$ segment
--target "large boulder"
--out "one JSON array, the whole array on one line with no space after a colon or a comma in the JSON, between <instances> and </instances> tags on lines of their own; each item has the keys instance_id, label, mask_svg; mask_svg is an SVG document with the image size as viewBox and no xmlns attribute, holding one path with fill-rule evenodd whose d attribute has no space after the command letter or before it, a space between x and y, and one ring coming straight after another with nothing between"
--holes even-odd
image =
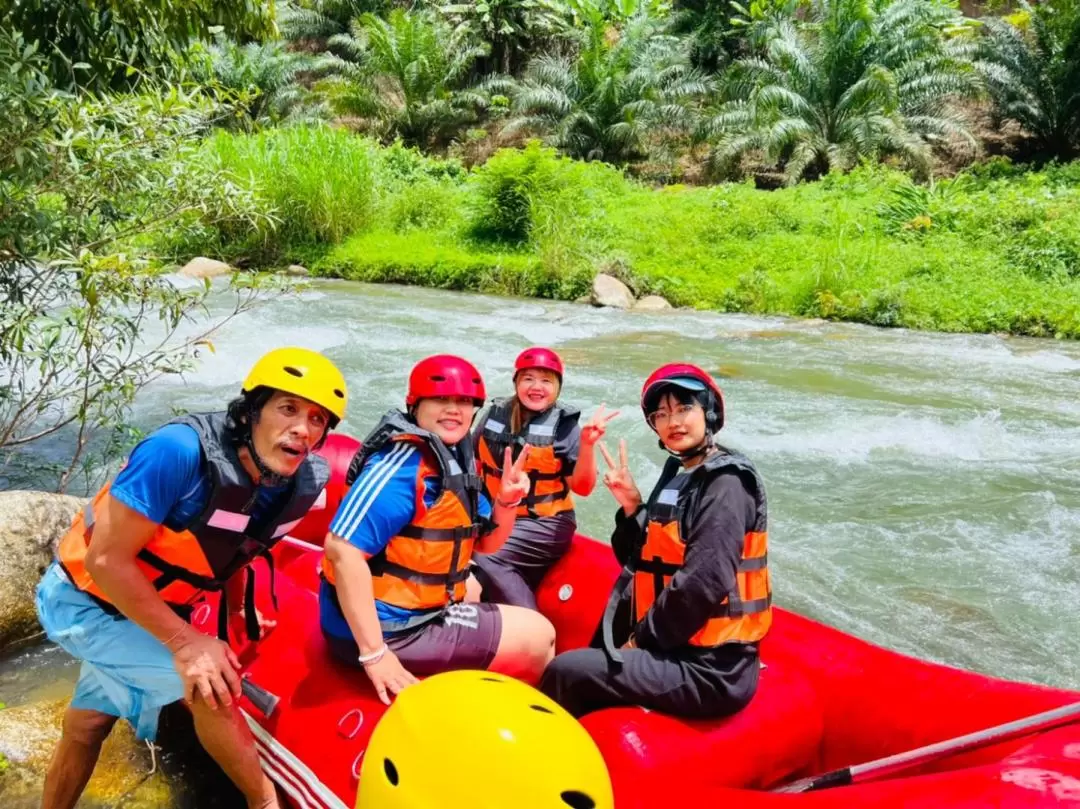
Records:
<instances>
[{"instance_id":1,"label":"large boulder","mask_svg":"<svg viewBox=\"0 0 1080 809\"><path fill-rule=\"evenodd\" d=\"M648 295L635 302L632 308L636 311L660 311L674 308L663 296L653 295Z\"/></svg>"},{"instance_id":2,"label":"large boulder","mask_svg":"<svg viewBox=\"0 0 1080 809\"><path fill-rule=\"evenodd\" d=\"M232 273L233 269L229 264L205 257L196 257L179 270L179 275L191 278L201 279L206 278L214 278Z\"/></svg>"},{"instance_id":3,"label":"large boulder","mask_svg":"<svg viewBox=\"0 0 1080 809\"><path fill-rule=\"evenodd\" d=\"M40 806L44 779L52 754L59 739L66 700L50 700L0 710L0 805L7 809L36 809ZM168 809L180 805L175 798L177 779L154 767L148 747L136 740L129 724L120 721L102 748L101 758L78 806L88 809L123 806L127 809Z\"/></svg>"},{"instance_id":4,"label":"large boulder","mask_svg":"<svg viewBox=\"0 0 1080 809\"><path fill-rule=\"evenodd\" d=\"M594 279L592 287L592 303L597 306L610 307L624 309L628 309L634 304L634 296L630 289L622 282L613 276L600 272Z\"/></svg>"},{"instance_id":5,"label":"large boulder","mask_svg":"<svg viewBox=\"0 0 1080 809\"><path fill-rule=\"evenodd\" d=\"M0 493L0 569L0 649L13 642L27 637L39 631L34 604L34 589L44 571L54 556L57 543L70 527L74 517L86 500L71 496L30 491L8 491Z\"/></svg>"}]
</instances>

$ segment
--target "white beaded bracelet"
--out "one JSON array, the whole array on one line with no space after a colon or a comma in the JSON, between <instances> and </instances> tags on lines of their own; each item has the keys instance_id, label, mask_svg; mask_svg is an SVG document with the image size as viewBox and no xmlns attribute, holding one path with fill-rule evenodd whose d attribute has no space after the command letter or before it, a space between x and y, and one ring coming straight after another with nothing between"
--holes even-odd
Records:
<instances>
[{"instance_id":1,"label":"white beaded bracelet","mask_svg":"<svg viewBox=\"0 0 1080 809\"><path fill-rule=\"evenodd\" d=\"M382 658L388 649L388 647L385 643L377 650L365 655L363 654L359 655L358 660L362 665L367 665L376 662Z\"/></svg>"}]
</instances>

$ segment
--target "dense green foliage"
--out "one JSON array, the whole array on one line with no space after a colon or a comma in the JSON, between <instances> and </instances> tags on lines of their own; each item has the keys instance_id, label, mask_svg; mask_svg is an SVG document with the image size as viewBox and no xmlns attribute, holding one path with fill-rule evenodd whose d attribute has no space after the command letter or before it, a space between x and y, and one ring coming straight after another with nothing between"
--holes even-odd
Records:
<instances>
[{"instance_id":1,"label":"dense green foliage","mask_svg":"<svg viewBox=\"0 0 1080 809\"><path fill-rule=\"evenodd\" d=\"M206 39L217 25L223 28L233 37L256 37L274 33L273 4L259 0L94 0L9 0L0 9L0 28L18 31L27 42L36 43L46 60L42 68L56 85L63 87L79 86L100 89L114 87L128 80L132 71L169 65L180 59L193 40Z\"/></svg>"},{"instance_id":2,"label":"dense green foliage","mask_svg":"<svg viewBox=\"0 0 1080 809\"><path fill-rule=\"evenodd\" d=\"M46 267L54 301L4 325L8 362L20 330L37 329L32 357L49 355L57 310L95 311L94 289L109 289L107 315L129 330L117 309L136 300L167 325L187 316L200 301L169 297L165 286L145 286L140 272L204 253L252 269L300 261L325 274L571 299L584 293L597 270L614 273L640 293L657 292L682 305L853 320L887 326L1079 336L1080 196L1075 166L1055 164L1080 150L1080 3L1054 0L1000 18L964 19L948 0L493 0L480 3L380 0L196 3L19 0L0 13L0 252L8 302L26 300L27 271ZM983 144L1041 161L1027 170L979 153ZM652 188L634 178L738 183ZM75 341L87 324L71 317L59 330ZM177 368L170 353L154 373Z\"/></svg>"},{"instance_id":3,"label":"dense green foliage","mask_svg":"<svg viewBox=\"0 0 1080 809\"><path fill-rule=\"evenodd\" d=\"M181 287L147 271L151 261L146 245L224 220L253 227L268 218L257 211L251 190L229 181L204 153L200 142L218 109L206 96L167 88L138 95L69 96L54 89L46 74L47 60L23 40L0 33L0 108L0 244L0 469L5 470L0 484L18 470L20 448L50 436L62 435L71 452L57 466L57 487L65 489L87 461L93 473L95 456L111 458L130 438L125 417L136 393L154 378L186 369L217 323L205 316L206 287ZM248 308L255 300L255 278L239 279L236 305L226 318Z\"/></svg>"},{"instance_id":4,"label":"dense green foliage","mask_svg":"<svg viewBox=\"0 0 1080 809\"><path fill-rule=\"evenodd\" d=\"M399 146L388 149L341 131L289 129L252 136L218 135L211 148L231 169L252 180L257 194L276 210L282 226L262 229L257 248L278 261L304 260L320 273L362 280L415 283L448 288L574 299L586 293L596 271L615 273L639 294L660 293L676 304L730 311L785 314L948 331L1000 331L1041 336L1080 337L1080 164L1026 173L998 159L954 179L921 186L899 171L866 167L786 190L763 192L748 184L654 189L630 180L605 164L574 162L538 145L499 152L483 166L466 172L457 161L436 160ZM219 229L212 249L227 258L253 254L251 236L236 241Z\"/></svg>"}]
</instances>

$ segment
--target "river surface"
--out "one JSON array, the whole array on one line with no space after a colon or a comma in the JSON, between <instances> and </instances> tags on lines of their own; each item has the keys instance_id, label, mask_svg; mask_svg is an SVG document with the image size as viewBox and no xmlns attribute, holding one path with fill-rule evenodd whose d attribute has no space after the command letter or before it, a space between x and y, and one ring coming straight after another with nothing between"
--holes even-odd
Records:
<instances>
[{"instance_id":1,"label":"river surface","mask_svg":"<svg viewBox=\"0 0 1080 809\"><path fill-rule=\"evenodd\" d=\"M527 344L546 344L561 352L568 367L563 399L588 413L601 402L622 413L610 426L610 447L621 437L628 441L631 467L643 490L654 482L665 459L637 409L640 387L647 374L661 363L683 359L716 372L726 393L728 421L720 439L754 459L766 481L770 505L770 559L777 603L899 651L1009 678L1080 689L1080 345L1066 342L884 330L856 325L683 311L643 314L569 304L319 280L301 295L277 300L228 324L194 374L155 382L138 400L134 420L148 430L180 410L218 409L235 394L248 367L262 352L279 345L300 345L326 352L346 373L351 401L343 430L361 438L384 411L401 403L412 363L430 353L454 351L480 367L492 396L510 393L513 358ZM0 700L13 704L76 674L61 654L41 647L0 663ZM602 485L578 506L582 532L607 537L615 504ZM43 455L63 454L56 446L40 448Z\"/></svg>"}]
</instances>

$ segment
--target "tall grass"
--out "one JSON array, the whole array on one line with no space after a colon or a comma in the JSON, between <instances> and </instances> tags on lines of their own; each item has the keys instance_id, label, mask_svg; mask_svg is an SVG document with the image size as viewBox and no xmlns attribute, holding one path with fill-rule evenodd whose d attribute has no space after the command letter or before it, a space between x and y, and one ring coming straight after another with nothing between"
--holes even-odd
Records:
<instances>
[{"instance_id":1,"label":"tall grass","mask_svg":"<svg viewBox=\"0 0 1080 809\"><path fill-rule=\"evenodd\" d=\"M219 135L207 144L239 178L253 182L281 221L276 231L250 236L218 232L220 253L249 250L257 261L280 260L299 248L317 246L316 272L350 278L570 299L583 295L597 270L618 274L637 294L658 293L679 305L730 311L789 314L924 329L1080 337L1080 163L1024 174L999 161L982 166L960 180L918 187L903 173L873 167L778 191L760 191L747 184L653 189L627 179L607 165L570 161L537 146L497 153L487 164L468 173L453 161L434 160L400 147L383 148L344 133L321 130L280 130L256 136Z\"/></svg>"}]
</instances>

